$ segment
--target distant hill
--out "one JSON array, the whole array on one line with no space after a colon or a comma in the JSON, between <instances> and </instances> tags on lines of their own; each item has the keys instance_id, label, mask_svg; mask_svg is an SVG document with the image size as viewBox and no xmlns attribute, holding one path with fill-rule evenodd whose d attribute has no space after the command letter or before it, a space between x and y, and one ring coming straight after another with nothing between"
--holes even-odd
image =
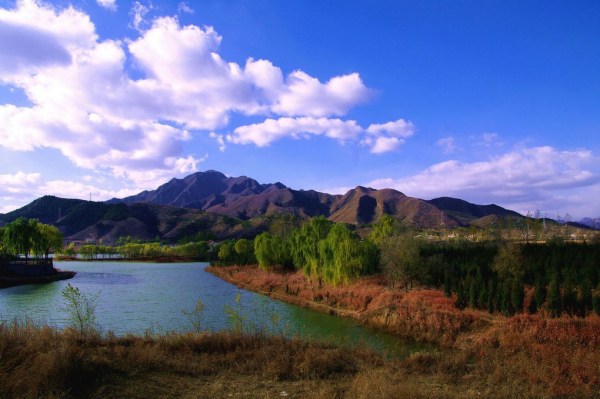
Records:
<instances>
[{"instance_id":1,"label":"distant hill","mask_svg":"<svg viewBox=\"0 0 600 399\"><path fill-rule=\"evenodd\" d=\"M198 172L181 179L173 179L154 190L142 192L136 195L120 199L112 199L107 203L152 203L204 210L211 213L216 213L246 220L265 215L289 214L304 218L322 215L333 221L361 225L374 223L384 212L403 219L420 228L455 227L461 225L469 225L472 221L489 215L523 217L519 214L495 205L476 205L463 200L445 197L427 201L407 196L398 191L390 189L377 190L359 186L343 195L333 195L312 190L293 190L280 183L262 184L248 177L228 177L217 171L210 170L205 172Z\"/></svg>"},{"instance_id":2,"label":"distant hill","mask_svg":"<svg viewBox=\"0 0 600 399\"><path fill-rule=\"evenodd\" d=\"M377 221L384 213L389 214L405 221L417 227L428 228L457 227L459 223L441 212L438 208L423 200L407 196L398 191L390 189L377 190L359 186L338 199L333 203L329 217L332 221L356 224L369 224Z\"/></svg>"},{"instance_id":3,"label":"distant hill","mask_svg":"<svg viewBox=\"0 0 600 399\"><path fill-rule=\"evenodd\" d=\"M174 178L154 190L142 192L136 195L120 199L112 199L106 203L153 203L188 208L205 210L217 205L233 201L239 198L259 194L272 187L280 189L286 188L281 183L260 185L256 180L244 176L238 177L228 177L217 171L210 170L205 172L198 172L181 179Z\"/></svg>"},{"instance_id":4,"label":"distant hill","mask_svg":"<svg viewBox=\"0 0 600 399\"><path fill-rule=\"evenodd\" d=\"M61 230L68 241L101 241L113 244L119 237L128 236L147 240L157 238L175 241L186 236L192 236L200 233L207 237L220 239L245 235L253 235L266 228L264 222L247 223L242 227L242 221L222 215L191 209L147 203L117 204L44 196L19 209L4 215L0 215L1 224L9 223L19 217L35 218L46 224L53 224Z\"/></svg>"},{"instance_id":5,"label":"distant hill","mask_svg":"<svg viewBox=\"0 0 600 399\"><path fill-rule=\"evenodd\" d=\"M524 219L522 215L496 205L478 205L456 198L442 197L427 201L411 197L392 189L375 189L359 186L342 195L333 195L312 190L294 190L281 183L262 184L248 177L228 177L219 172L211 170L192 174L182 179L173 179L154 190L144 191L136 195L120 199L115 198L105 202L96 202L47 196L40 198L17 210L0 216L0 225L10 222L21 216L38 219L42 222L57 225L69 240L113 242L122 235L143 239L157 238L172 240L198 234L219 239L254 235L269 228L269 217L281 215L291 215L301 219L322 215L335 222L366 226L378 221L384 213L389 214L405 221L418 228L448 228L473 225L483 227L496 224L505 219Z\"/></svg>"},{"instance_id":6,"label":"distant hill","mask_svg":"<svg viewBox=\"0 0 600 399\"><path fill-rule=\"evenodd\" d=\"M501 218L506 217L512 217L522 219L524 216L514 211L508 210L499 206L494 204L488 205L477 205L460 199L448 197L439 197L426 202L432 204L462 225L469 225L475 221L475 220L494 215Z\"/></svg>"},{"instance_id":7,"label":"distant hill","mask_svg":"<svg viewBox=\"0 0 600 399\"><path fill-rule=\"evenodd\" d=\"M593 218L587 217L582 219L578 222L580 225L584 225L590 227L594 229L600 230L600 217L598 218Z\"/></svg>"}]
</instances>

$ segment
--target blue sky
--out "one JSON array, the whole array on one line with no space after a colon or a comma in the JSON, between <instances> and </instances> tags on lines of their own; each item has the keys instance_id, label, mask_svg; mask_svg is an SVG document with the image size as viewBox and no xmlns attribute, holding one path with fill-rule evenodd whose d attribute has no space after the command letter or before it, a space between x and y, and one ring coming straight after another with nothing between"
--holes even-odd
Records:
<instances>
[{"instance_id":1,"label":"blue sky","mask_svg":"<svg viewBox=\"0 0 600 399\"><path fill-rule=\"evenodd\" d=\"M158 1L80 0L66 1L0 1L0 213L15 209L44 194L100 200L133 194L196 171L215 169L232 176L247 175L263 183L280 181L293 188L341 193L357 185L392 188L422 199L451 196L482 204L495 203L524 213L538 211L549 216L600 217L600 4L596 1L376 1Z\"/></svg>"}]
</instances>

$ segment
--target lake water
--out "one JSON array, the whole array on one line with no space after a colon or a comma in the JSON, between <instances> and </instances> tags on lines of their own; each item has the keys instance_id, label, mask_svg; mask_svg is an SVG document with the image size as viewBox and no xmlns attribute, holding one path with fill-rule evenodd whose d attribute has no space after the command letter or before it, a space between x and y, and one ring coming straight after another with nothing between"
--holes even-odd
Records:
<instances>
[{"instance_id":1,"label":"lake water","mask_svg":"<svg viewBox=\"0 0 600 399\"><path fill-rule=\"evenodd\" d=\"M29 285L0 289L0 320L26 319L60 328L68 324L63 307L62 290L69 283L89 295L97 295L96 320L101 332L112 331L117 334L151 332L156 333L193 331L193 326L182 311L192 311L199 298L205 306L202 318L202 329L217 331L232 328L224 308L228 305L245 318L244 325L275 332L321 339L329 339L338 343L366 345L386 354L403 357L412 352L431 348L362 326L355 321L308 310L241 289L214 276L204 270L206 263L164 263L114 262L103 261L99 262L55 262L55 267L78 272L74 279L39 285ZM274 317L278 319L274 325Z\"/></svg>"}]
</instances>

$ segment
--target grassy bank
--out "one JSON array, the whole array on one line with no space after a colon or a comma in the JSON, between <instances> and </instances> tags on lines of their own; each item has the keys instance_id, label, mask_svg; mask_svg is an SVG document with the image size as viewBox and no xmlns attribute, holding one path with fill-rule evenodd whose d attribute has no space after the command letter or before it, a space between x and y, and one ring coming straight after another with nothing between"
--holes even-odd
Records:
<instances>
[{"instance_id":1,"label":"grassy bank","mask_svg":"<svg viewBox=\"0 0 600 399\"><path fill-rule=\"evenodd\" d=\"M202 398L225 397L258 398L461 398L551 397L554 393L590 397L594 392L591 385L575 387L560 392L519 372L518 366L507 368L508 363L494 353L479 355L470 350L450 350L443 353L418 353L404 360L386 360L373 352L278 337L224 333L124 337L88 335L83 340L71 330L60 331L45 327L12 324L0 326L0 397L5 398Z\"/></svg>"},{"instance_id":2,"label":"grassy bank","mask_svg":"<svg viewBox=\"0 0 600 399\"><path fill-rule=\"evenodd\" d=\"M301 273L269 273L252 266L234 267L213 267L206 269L228 281L248 289L268 294L272 297L316 310L355 318L367 324L401 335L424 341L435 342L448 349L444 362L432 355L417 355L407 363L416 362L419 376L425 370L449 378L458 378L468 381L467 386L478 387L479 392L486 392L486 396L504 393L498 397L516 397L512 390L521 389L519 394L525 397L549 397L561 395L579 395L584 396L600 395L600 317L592 315L585 318L569 317L550 318L542 314L530 315L524 314L508 317L470 309L459 310L454 305L454 298L447 298L440 290L413 290L409 292L388 288L381 277L360 278L347 286L334 287L307 281ZM464 382L452 382L459 386Z\"/></svg>"}]
</instances>

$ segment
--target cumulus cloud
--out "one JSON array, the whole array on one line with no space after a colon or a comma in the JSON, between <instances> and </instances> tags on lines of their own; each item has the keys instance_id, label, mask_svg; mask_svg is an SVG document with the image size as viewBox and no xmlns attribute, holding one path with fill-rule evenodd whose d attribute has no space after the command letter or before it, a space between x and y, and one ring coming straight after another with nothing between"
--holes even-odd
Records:
<instances>
[{"instance_id":1,"label":"cumulus cloud","mask_svg":"<svg viewBox=\"0 0 600 399\"><path fill-rule=\"evenodd\" d=\"M98 5L99 5L102 7L112 11L116 11L117 9L117 7L116 0L97 0Z\"/></svg>"},{"instance_id":2,"label":"cumulus cloud","mask_svg":"<svg viewBox=\"0 0 600 399\"><path fill-rule=\"evenodd\" d=\"M377 137L374 141L372 145L371 152L377 154L393 151L399 147L403 142L402 140L395 137Z\"/></svg>"},{"instance_id":3,"label":"cumulus cloud","mask_svg":"<svg viewBox=\"0 0 600 399\"><path fill-rule=\"evenodd\" d=\"M487 160L478 162L461 162L454 159L435 164L415 175L398 179L384 178L369 182L370 186L378 188L390 187L414 196L427 199L442 196L454 196L478 203L486 203L493 202L523 212L536 209L545 210L551 209L568 210L571 214L580 213L582 217L588 212L598 212L597 199L579 194L579 189L586 187L588 193L598 192L600 188L600 159L587 150L561 151L551 147L519 148Z\"/></svg>"},{"instance_id":4,"label":"cumulus cloud","mask_svg":"<svg viewBox=\"0 0 600 399\"><path fill-rule=\"evenodd\" d=\"M289 116L304 115L318 117L333 115L340 116L346 114L352 107L365 101L370 97L370 91L366 87L357 73L332 78L325 84L301 71L294 71L287 78L285 87L281 91L278 99L271 109L276 113Z\"/></svg>"},{"instance_id":5,"label":"cumulus cloud","mask_svg":"<svg viewBox=\"0 0 600 399\"><path fill-rule=\"evenodd\" d=\"M362 130L355 121L344 121L339 119L317 118L310 117L292 118L283 117L276 120L272 119L268 119L261 123L238 127L234 130L233 135L228 136L228 141L238 144L247 144L252 143L260 147L269 145L272 142L285 137L299 138L311 135L322 135L340 140L350 140L355 138Z\"/></svg>"},{"instance_id":6,"label":"cumulus cloud","mask_svg":"<svg viewBox=\"0 0 600 399\"><path fill-rule=\"evenodd\" d=\"M366 132L374 135L385 134L390 136L397 137L407 138L413 135L415 131L415 127L411 122L401 119L385 123L381 124L372 124L367 128Z\"/></svg>"},{"instance_id":7,"label":"cumulus cloud","mask_svg":"<svg viewBox=\"0 0 600 399\"><path fill-rule=\"evenodd\" d=\"M343 120L336 118L297 117L297 118L284 117L277 119L268 119L260 123L242 126L234 129L233 133L227 136L228 141L237 144L254 144L259 147L264 147L278 140L290 137L295 139L306 138L313 136L323 136L335 139L341 142L357 141L362 136L361 144L371 147L371 152L377 154L392 151L398 148L405 141L400 137L408 137L413 134L412 123L401 120L381 125L371 125L366 129L362 127L354 120ZM404 126L401 131L399 126Z\"/></svg>"},{"instance_id":8,"label":"cumulus cloud","mask_svg":"<svg viewBox=\"0 0 600 399\"><path fill-rule=\"evenodd\" d=\"M401 120L361 128L356 121L340 119L355 106L369 100L372 92L357 73L335 76L323 82L298 69L286 75L269 61L250 58L242 65L224 60L218 53L223 38L211 27L182 26L176 17L147 18L153 5L134 2L131 9L132 27L139 32L136 38L121 40L100 40L88 15L71 7L59 9L34 0L20 0L13 9L0 9L0 58L9 62L0 62L0 83L24 91L30 105L0 104L0 145L13 150L33 151L39 148L56 148L77 167L105 172L130 182L136 186L195 171L204 157L186 153L184 145L194 135L228 128L232 114L267 118L261 123L234 128L228 139L230 143L265 145L285 137L299 138L317 135L340 141L364 142L374 154L394 150L415 131L411 123ZM221 150L225 147L224 135L213 133ZM98 4L110 8L117 5L113 0L98 0ZM186 12L184 2L179 11ZM137 70L133 78L131 68Z\"/></svg>"},{"instance_id":9,"label":"cumulus cloud","mask_svg":"<svg viewBox=\"0 0 600 399\"><path fill-rule=\"evenodd\" d=\"M24 194L28 194L29 187L38 183L41 181L41 173L29 173L19 172L15 174L0 174L0 196L5 197L15 197Z\"/></svg>"}]
</instances>

